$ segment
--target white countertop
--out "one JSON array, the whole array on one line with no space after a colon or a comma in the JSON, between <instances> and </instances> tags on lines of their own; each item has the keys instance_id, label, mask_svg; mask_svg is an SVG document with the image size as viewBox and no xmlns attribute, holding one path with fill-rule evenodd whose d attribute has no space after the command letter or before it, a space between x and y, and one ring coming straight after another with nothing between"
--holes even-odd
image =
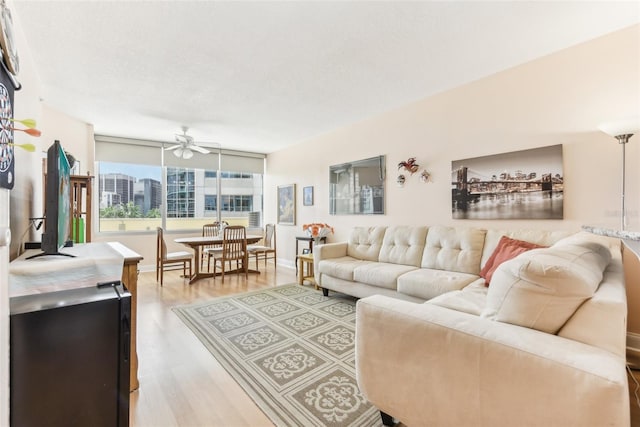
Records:
<instances>
[{"instance_id":1,"label":"white countertop","mask_svg":"<svg viewBox=\"0 0 640 427\"><path fill-rule=\"evenodd\" d=\"M620 230L603 227L585 225L581 228L586 231L594 234L617 238L621 239L627 248L631 250L640 259L640 232L636 231Z\"/></svg>"}]
</instances>

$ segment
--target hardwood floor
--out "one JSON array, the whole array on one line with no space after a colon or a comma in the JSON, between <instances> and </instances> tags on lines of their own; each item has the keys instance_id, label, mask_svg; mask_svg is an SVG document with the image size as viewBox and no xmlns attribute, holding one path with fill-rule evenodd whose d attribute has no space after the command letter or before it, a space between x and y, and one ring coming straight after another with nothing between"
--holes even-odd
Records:
<instances>
[{"instance_id":1,"label":"hardwood floor","mask_svg":"<svg viewBox=\"0 0 640 427\"><path fill-rule=\"evenodd\" d=\"M163 288L156 283L155 272L141 272L138 279L138 348L140 388L131 394L130 426L272 426L271 422L211 355L195 336L171 310L172 307L236 293L241 293L284 284L296 283L295 270L284 268L275 269L271 262L265 271L263 263L259 266L263 274L250 274L248 280L242 275L226 275L224 286L219 279L204 279L190 285L180 277L181 271L172 271L165 273Z\"/></svg>"},{"instance_id":2,"label":"hardwood floor","mask_svg":"<svg viewBox=\"0 0 640 427\"><path fill-rule=\"evenodd\" d=\"M261 275L250 274L248 280L241 275L228 275L223 286L220 279L204 279L190 285L180 275L180 271L165 272L164 286L160 287L155 280L155 272L140 273L138 281L138 348L140 388L131 394L131 426L140 427L181 426L273 426L270 421L175 314L171 311L172 307L222 296L296 282L295 270L281 267L275 269L273 263L269 263L267 269L260 265ZM640 411L634 394L635 384L630 377L631 426L640 427ZM640 382L640 371L634 369L633 374Z\"/></svg>"}]
</instances>

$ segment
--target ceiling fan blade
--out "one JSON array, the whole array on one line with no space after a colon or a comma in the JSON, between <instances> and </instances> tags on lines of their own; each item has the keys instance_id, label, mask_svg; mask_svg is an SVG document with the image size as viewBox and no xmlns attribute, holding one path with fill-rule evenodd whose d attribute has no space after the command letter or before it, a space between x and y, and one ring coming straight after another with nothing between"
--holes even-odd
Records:
<instances>
[{"instance_id":1,"label":"ceiling fan blade","mask_svg":"<svg viewBox=\"0 0 640 427\"><path fill-rule=\"evenodd\" d=\"M164 148L164 150L168 151L176 149L182 146L182 144L177 144L179 145L175 145L170 147Z\"/></svg>"},{"instance_id":2,"label":"ceiling fan blade","mask_svg":"<svg viewBox=\"0 0 640 427\"><path fill-rule=\"evenodd\" d=\"M200 153L205 154L209 154L210 152L210 151L204 148L194 144L193 144L189 146L189 148Z\"/></svg>"}]
</instances>

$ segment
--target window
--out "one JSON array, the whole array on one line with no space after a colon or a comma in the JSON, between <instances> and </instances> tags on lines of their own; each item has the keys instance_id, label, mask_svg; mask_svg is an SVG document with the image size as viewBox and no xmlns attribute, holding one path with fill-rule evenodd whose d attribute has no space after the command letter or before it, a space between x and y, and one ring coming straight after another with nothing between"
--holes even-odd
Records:
<instances>
[{"instance_id":1,"label":"window","mask_svg":"<svg viewBox=\"0 0 640 427\"><path fill-rule=\"evenodd\" d=\"M264 155L222 150L205 154L196 153L192 158L187 160L175 157L162 150L161 143L96 135L96 153L99 188L97 196L100 208L99 231L103 232L154 231L158 225L168 230L199 230L205 224L219 219L234 224L260 227L262 212ZM221 164L222 170L210 169ZM140 163L125 163L131 159Z\"/></svg>"},{"instance_id":2,"label":"window","mask_svg":"<svg viewBox=\"0 0 640 427\"><path fill-rule=\"evenodd\" d=\"M161 205L162 201L161 180L161 168L157 166L140 165L124 163L98 162L98 184L99 228L100 232L117 231L133 231L152 230L161 225Z\"/></svg>"}]
</instances>

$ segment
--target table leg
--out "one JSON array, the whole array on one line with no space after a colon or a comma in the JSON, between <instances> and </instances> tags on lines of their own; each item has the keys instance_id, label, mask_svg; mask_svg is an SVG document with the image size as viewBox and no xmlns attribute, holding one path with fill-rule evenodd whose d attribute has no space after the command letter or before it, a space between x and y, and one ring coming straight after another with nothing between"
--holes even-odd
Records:
<instances>
[{"instance_id":1,"label":"table leg","mask_svg":"<svg viewBox=\"0 0 640 427\"><path fill-rule=\"evenodd\" d=\"M298 283L299 285L303 285L304 269L304 262L303 258L299 257L298 259L299 267L298 271L299 271L298 279Z\"/></svg>"}]
</instances>

